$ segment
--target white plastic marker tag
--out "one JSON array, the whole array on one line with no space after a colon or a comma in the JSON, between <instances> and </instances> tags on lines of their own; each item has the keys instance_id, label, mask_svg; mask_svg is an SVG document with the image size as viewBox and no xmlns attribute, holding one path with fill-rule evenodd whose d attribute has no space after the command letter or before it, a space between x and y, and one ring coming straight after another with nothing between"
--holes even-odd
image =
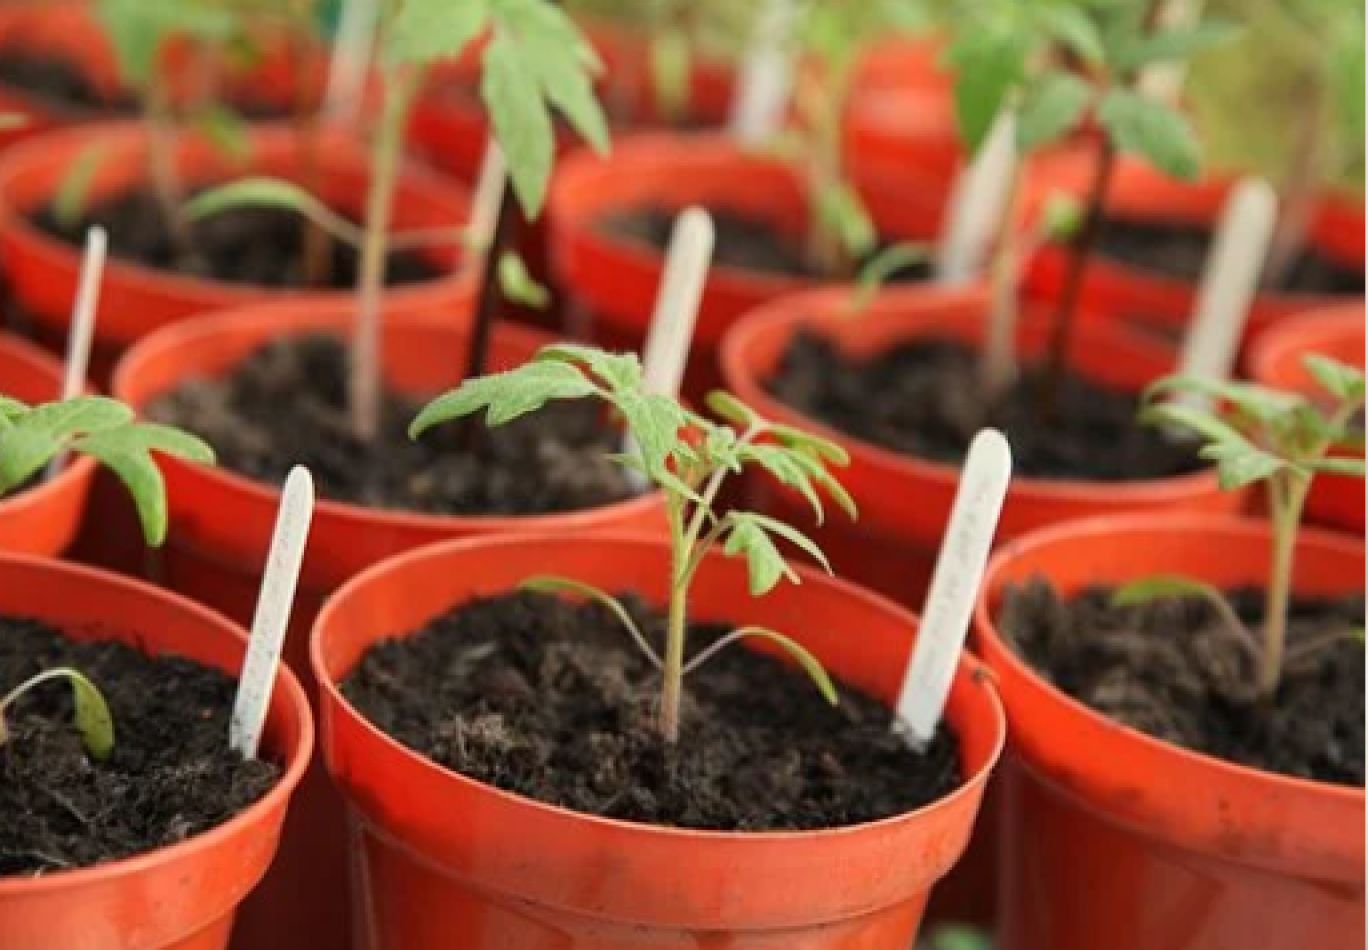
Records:
<instances>
[{"instance_id":1,"label":"white plastic marker tag","mask_svg":"<svg viewBox=\"0 0 1368 950\"><path fill-rule=\"evenodd\" d=\"M715 237L713 221L706 210L692 205L680 214L675 222L644 352L643 367L645 392L676 397L680 391L696 324L697 316L712 256ZM629 469L629 476L639 489L645 487L645 477L639 472ZM633 454L635 449L629 433L624 448L627 454Z\"/></svg>"},{"instance_id":2,"label":"white plastic marker tag","mask_svg":"<svg viewBox=\"0 0 1368 950\"><path fill-rule=\"evenodd\" d=\"M240 679L230 725L230 746L247 758L256 758L268 709L309 533L314 507L314 489L310 472L301 465L291 469L284 486L251 629L249 645Z\"/></svg>"},{"instance_id":3,"label":"white plastic marker tag","mask_svg":"<svg viewBox=\"0 0 1368 950\"><path fill-rule=\"evenodd\" d=\"M1002 433L987 428L978 433L971 444L961 476L926 601L913 654L896 706L899 718L908 724L912 745L921 748L933 738L944 709L961 653L1011 476L1012 461L1010 447Z\"/></svg>"},{"instance_id":4,"label":"white plastic marker tag","mask_svg":"<svg viewBox=\"0 0 1368 950\"><path fill-rule=\"evenodd\" d=\"M1146 96L1171 105L1176 105L1181 97L1188 72L1188 63L1183 60L1158 62L1144 69L1139 80L1140 91ZM1200 21L1205 0L1168 0L1160 14L1158 24L1161 30L1171 30L1192 27Z\"/></svg>"},{"instance_id":5,"label":"white plastic marker tag","mask_svg":"<svg viewBox=\"0 0 1368 950\"><path fill-rule=\"evenodd\" d=\"M322 111L329 118L347 125L354 124L359 120L366 76L370 63L375 41L378 0L344 0L331 55Z\"/></svg>"},{"instance_id":6,"label":"white plastic marker tag","mask_svg":"<svg viewBox=\"0 0 1368 950\"><path fill-rule=\"evenodd\" d=\"M745 57L741 75L733 100L729 123L730 132L744 144L762 144L774 134L781 124L790 99L794 70L794 53L790 37L797 11L795 0L765 0L763 9L757 19L754 37Z\"/></svg>"},{"instance_id":7,"label":"white plastic marker tag","mask_svg":"<svg viewBox=\"0 0 1368 950\"><path fill-rule=\"evenodd\" d=\"M957 285L969 282L979 274L1010 194L1018 158L1015 139L1017 119L1014 112L1004 111L997 119L972 163L958 177L954 185L945 224L936 253L936 269L938 281L944 284Z\"/></svg>"},{"instance_id":8,"label":"white plastic marker tag","mask_svg":"<svg viewBox=\"0 0 1368 950\"><path fill-rule=\"evenodd\" d=\"M104 268L107 256L107 235L103 228L97 226L89 229L71 319L63 381L60 398L66 400L80 396L85 390L87 374ZM64 454L50 461L46 477L53 477L63 466L66 458Z\"/></svg>"},{"instance_id":9,"label":"white plastic marker tag","mask_svg":"<svg viewBox=\"0 0 1368 950\"><path fill-rule=\"evenodd\" d=\"M501 148L491 135L485 149L473 199L469 229L470 245L485 254L492 245L502 201L508 178L507 164Z\"/></svg>"},{"instance_id":10,"label":"white plastic marker tag","mask_svg":"<svg viewBox=\"0 0 1368 950\"><path fill-rule=\"evenodd\" d=\"M1215 380L1224 380L1230 376L1251 305L1258 288L1276 225L1277 199L1273 189L1265 180L1244 178L1232 191L1226 201L1198 291L1192 318L1179 360L1179 373ZM1189 396L1183 398L1191 404L1201 404L1202 398Z\"/></svg>"}]
</instances>

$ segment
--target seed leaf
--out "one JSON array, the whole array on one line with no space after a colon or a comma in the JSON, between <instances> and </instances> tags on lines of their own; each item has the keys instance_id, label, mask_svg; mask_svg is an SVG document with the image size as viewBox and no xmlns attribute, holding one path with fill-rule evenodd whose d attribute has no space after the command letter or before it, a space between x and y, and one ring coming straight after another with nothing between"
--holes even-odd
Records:
<instances>
[{"instance_id":1,"label":"seed leaf","mask_svg":"<svg viewBox=\"0 0 1368 950\"><path fill-rule=\"evenodd\" d=\"M594 601L611 612L629 634L639 648L658 669L662 665L659 656L625 607L613 596L592 585L568 578L545 575L539 575L526 579L519 585L519 589L539 593L553 595L570 594Z\"/></svg>"},{"instance_id":2,"label":"seed leaf","mask_svg":"<svg viewBox=\"0 0 1368 950\"><path fill-rule=\"evenodd\" d=\"M532 276L520 255L510 250L500 254L498 266L498 277L500 289L506 300L537 309L543 309L550 303L550 292Z\"/></svg>"},{"instance_id":3,"label":"seed leaf","mask_svg":"<svg viewBox=\"0 0 1368 950\"><path fill-rule=\"evenodd\" d=\"M201 192L185 203L184 212L188 220L198 220L212 217L231 209L245 207L261 207L283 209L297 213L320 227L334 237L354 246L361 244L361 230L355 225L298 184L286 180L266 177L249 177Z\"/></svg>"},{"instance_id":4,"label":"seed leaf","mask_svg":"<svg viewBox=\"0 0 1368 950\"><path fill-rule=\"evenodd\" d=\"M828 703L834 706L839 705L839 697L834 684L822 665L813 654L790 637L771 629L757 626L746 626L733 631L718 641L688 664L684 672L689 673L699 668L702 664L728 646L748 638L762 639L782 647L807 673Z\"/></svg>"},{"instance_id":5,"label":"seed leaf","mask_svg":"<svg viewBox=\"0 0 1368 950\"><path fill-rule=\"evenodd\" d=\"M68 670L67 674L72 686L75 724L91 757L97 761L107 760L113 751L115 743L115 728L112 714L101 692L87 677L75 670Z\"/></svg>"}]
</instances>

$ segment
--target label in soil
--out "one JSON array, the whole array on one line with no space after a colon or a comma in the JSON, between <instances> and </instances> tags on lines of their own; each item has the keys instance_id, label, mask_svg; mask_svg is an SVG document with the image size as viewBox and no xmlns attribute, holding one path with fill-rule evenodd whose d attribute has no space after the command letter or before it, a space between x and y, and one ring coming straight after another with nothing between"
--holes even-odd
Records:
<instances>
[{"instance_id":1,"label":"label in soil","mask_svg":"<svg viewBox=\"0 0 1368 950\"><path fill-rule=\"evenodd\" d=\"M794 68L792 46L788 41L796 13L794 0L767 0L758 20L755 36L745 58L730 118L730 129L742 142L752 144L765 142L777 130L789 101Z\"/></svg>"},{"instance_id":2,"label":"label in soil","mask_svg":"<svg viewBox=\"0 0 1368 950\"><path fill-rule=\"evenodd\" d=\"M230 745L247 758L255 758L266 718L313 515L314 493L312 477L306 468L297 465L290 473L284 487L251 629L251 634L230 724Z\"/></svg>"},{"instance_id":3,"label":"label in soil","mask_svg":"<svg viewBox=\"0 0 1368 950\"><path fill-rule=\"evenodd\" d=\"M956 180L937 256L936 266L938 281L949 284L962 284L973 280L980 270L997 226L1002 219L1014 180L1017 160L1016 141L1016 116L1010 111L1004 111L998 118L971 165Z\"/></svg>"},{"instance_id":4,"label":"label in soil","mask_svg":"<svg viewBox=\"0 0 1368 950\"><path fill-rule=\"evenodd\" d=\"M996 430L980 430L971 444L951 510L949 522L936 563L912 657L897 703L898 717L907 724L914 745L923 746L934 737L957 667L1010 480L1012 463L1011 450L1006 438Z\"/></svg>"}]
</instances>

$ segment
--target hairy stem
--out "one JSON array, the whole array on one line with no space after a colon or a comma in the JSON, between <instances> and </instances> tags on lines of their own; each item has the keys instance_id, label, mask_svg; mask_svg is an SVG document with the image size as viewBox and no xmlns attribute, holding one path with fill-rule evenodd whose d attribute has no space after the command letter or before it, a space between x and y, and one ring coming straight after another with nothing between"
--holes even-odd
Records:
<instances>
[{"instance_id":1,"label":"hairy stem","mask_svg":"<svg viewBox=\"0 0 1368 950\"><path fill-rule=\"evenodd\" d=\"M1311 479L1307 475L1289 470L1276 474L1270 484L1271 519L1274 534L1272 564L1265 606L1264 646L1259 669L1259 691L1264 698L1270 700L1276 695L1280 679L1286 643L1289 604L1294 576L1296 541L1303 508Z\"/></svg>"},{"instance_id":2,"label":"hairy stem","mask_svg":"<svg viewBox=\"0 0 1368 950\"><path fill-rule=\"evenodd\" d=\"M412 101L417 89L418 71L406 70L386 78L381 119L373 152L374 156L366 207L365 233L361 253L358 310L355 322L349 392L352 427L357 437L368 442L374 439L379 427L381 386L381 311L388 257L387 241L398 174L403 131Z\"/></svg>"},{"instance_id":3,"label":"hairy stem","mask_svg":"<svg viewBox=\"0 0 1368 950\"><path fill-rule=\"evenodd\" d=\"M843 183L843 168L841 145L843 107L849 94L851 68L843 64L833 64L825 86L815 93L816 115L809 117L815 134L808 166L808 186L814 209L824 196L834 193ZM808 238L808 257L816 272L832 279L848 279L854 268L841 234L815 209Z\"/></svg>"}]
</instances>

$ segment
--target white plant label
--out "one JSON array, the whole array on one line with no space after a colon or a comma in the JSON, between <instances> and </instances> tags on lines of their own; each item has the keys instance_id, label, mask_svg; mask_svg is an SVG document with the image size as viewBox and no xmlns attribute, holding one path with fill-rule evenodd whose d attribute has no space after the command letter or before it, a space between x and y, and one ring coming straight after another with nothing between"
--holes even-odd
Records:
<instances>
[{"instance_id":1,"label":"white plant label","mask_svg":"<svg viewBox=\"0 0 1368 950\"><path fill-rule=\"evenodd\" d=\"M291 470L284 487L253 620L250 638L230 723L230 746L247 758L256 758L269 706L313 516L314 492L312 477L306 468L297 466Z\"/></svg>"},{"instance_id":2,"label":"white plant label","mask_svg":"<svg viewBox=\"0 0 1368 950\"><path fill-rule=\"evenodd\" d=\"M709 214L700 207L688 207L678 217L674 225L643 358L644 387L647 392L674 397L678 396L683 380L701 301L712 256L715 237L713 222ZM629 469L629 475L641 489L645 487L643 474ZM628 454L634 454L635 448L629 434L624 448Z\"/></svg>"},{"instance_id":3,"label":"white plant label","mask_svg":"<svg viewBox=\"0 0 1368 950\"><path fill-rule=\"evenodd\" d=\"M75 300L73 306L60 400L68 400L80 396L85 390L87 375L104 269L107 256L107 233L97 225L88 231ZM65 453L52 460L46 474L51 477L61 470L65 463Z\"/></svg>"},{"instance_id":4,"label":"white plant label","mask_svg":"<svg viewBox=\"0 0 1368 950\"><path fill-rule=\"evenodd\" d=\"M967 284L979 275L1009 198L1018 158L1016 146L1016 115L1005 110L995 122L973 162L958 177L954 186L936 257L936 269L939 282L952 285Z\"/></svg>"},{"instance_id":5,"label":"white plant label","mask_svg":"<svg viewBox=\"0 0 1368 950\"><path fill-rule=\"evenodd\" d=\"M501 148L491 135L485 149L473 199L469 229L470 245L482 254L488 253L493 243L501 205L508 178L508 172L505 158Z\"/></svg>"},{"instance_id":6,"label":"white plant label","mask_svg":"<svg viewBox=\"0 0 1368 950\"><path fill-rule=\"evenodd\" d=\"M1198 291L1192 318L1179 361L1179 373L1217 380L1228 379L1232 370L1250 308L1258 288L1276 225L1277 201L1274 190L1267 182L1257 179L1244 179L1234 188L1226 201Z\"/></svg>"},{"instance_id":7,"label":"white plant label","mask_svg":"<svg viewBox=\"0 0 1368 950\"><path fill-rule=\"evenodd\" d=\"M896 706L899 718L908 725L912 744L920 749L930 742L941 718L963 647L1011 476L1012 460L1010 446L1001 432L987 428L978 433L970 446L934 571L913 653Z\"/></svg>"},{"instance_id":8,"label":"white plant label","mask_svg":"<svg viewBox=\"0 0 1368 950\"><path fill-rule=\"evenodd\" d=\"M376 36L378 0L344 0L331 56L322 112L331 119L347 125L355 124L359 120L366 76L369 68Z\"/></svg>"},{"instance_id":9,"label":"white plant label","mask_svg":"<svg viewBox=\"0 0 1368 950\"><path fill-rule=\"evenodd\" d=\"M789 39L797 13L795 0L766 0L758 19L752 44L745 57L729 120L729 127L733 135L745 144L762 144L772 137L781 125L790 99L795 67L793 45Z\"/></svg>"}]
</instances>

